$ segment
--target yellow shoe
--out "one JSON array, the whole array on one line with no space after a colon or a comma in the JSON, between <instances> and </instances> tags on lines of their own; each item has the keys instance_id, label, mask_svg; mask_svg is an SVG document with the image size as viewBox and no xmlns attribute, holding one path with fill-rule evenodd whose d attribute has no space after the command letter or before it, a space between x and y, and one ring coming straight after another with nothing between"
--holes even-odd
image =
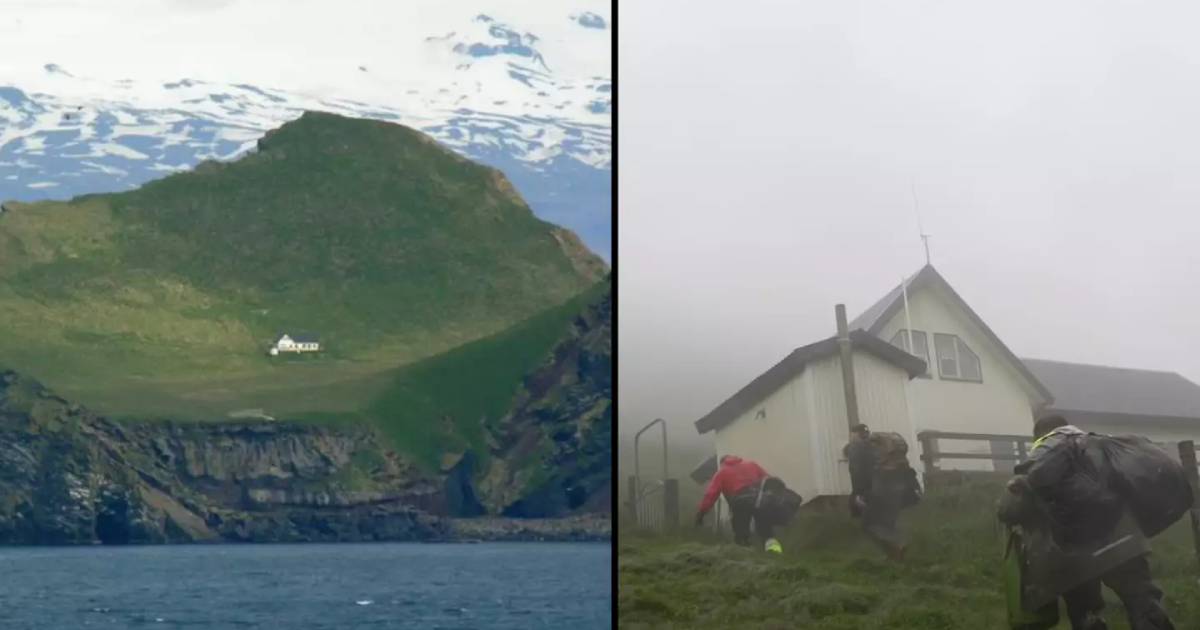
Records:
<instances>
[{"instance_id":1,"label":"yellow shoe","mask_svg":"<svg viewBox=\"0 0 1200 630\"><path fill-rule=\"evenodd\" d=\"M765 550L769 552L778 553L782 553L782 547L780 543L775 539L771 538L766 541L765 546Z\"/></svg>"}]
</instances>

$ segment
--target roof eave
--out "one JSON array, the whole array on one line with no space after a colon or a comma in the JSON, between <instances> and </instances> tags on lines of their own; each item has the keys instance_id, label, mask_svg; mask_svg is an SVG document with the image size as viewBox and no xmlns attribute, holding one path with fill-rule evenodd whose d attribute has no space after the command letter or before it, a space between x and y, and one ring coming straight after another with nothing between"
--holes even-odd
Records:
<instances>
[{"instance_id":1,"label":"roof eave","mask_svg":"<svg viewBox=\"0 0 1200 630\"><path fill-rule=\"evenodd\" d=\"M706 415L693 423L700 434L720 429L733 422L755 404L768 397L800 375L812 361L834 355L838 352L836 335L797 349L728 398ZM905 371L910 380L926 372L926 364L923 360L900 349L866 332L859 330L850 333L852 351L864 351ZM742 399L750 396L754 397L748 400Z\"/></svg>"}]
</instances>

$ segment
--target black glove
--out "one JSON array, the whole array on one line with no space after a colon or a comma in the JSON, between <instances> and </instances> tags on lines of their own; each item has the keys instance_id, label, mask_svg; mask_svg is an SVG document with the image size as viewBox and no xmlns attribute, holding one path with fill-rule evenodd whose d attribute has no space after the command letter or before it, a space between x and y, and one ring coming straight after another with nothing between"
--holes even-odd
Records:
<instances>
[{"instance_id":1,"label":"black glove","mask_svg":"<svg viewBox=\"0 0 1200 630\"><path fill-rule=\"evenodd\" d=\"M695 517L694 526L698 527L702 526L705 518L705 513L701 512L698 512Z\"/></svg>"}]
</instances>

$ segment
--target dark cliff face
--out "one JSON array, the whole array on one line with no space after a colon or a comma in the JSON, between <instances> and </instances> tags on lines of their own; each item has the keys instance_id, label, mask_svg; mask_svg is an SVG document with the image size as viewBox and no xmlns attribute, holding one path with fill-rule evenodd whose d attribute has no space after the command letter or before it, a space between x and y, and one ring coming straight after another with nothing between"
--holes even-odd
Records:
<instances>
[{"instance_id":1,"label":"dark cliff face","mask_svg":"<svg viewBox=\"0 0 1200 630\"><path fill-rule=\"evenodd\" d=\"M219 424L117 423L94 415L54 395L35 382L11 372L0 372L0 544L111 544L210 541L348 541L437 539L448 535L448 523L431 513L445 513L445 503L438 480L430 480L390 452L380 450L373 435L365 429L333 430L319 427L270 423Z\"/></svg>"},{"instance_id":2,"label":"dark cliff face","mask_svg":"<svg viewBox=\"0 0 1200 630\"><path fill-rule=\"evenodd\" d=\"M508 414L488 428L491 446L490 466L479 478L477 493L489 513L522 518L556 517L580 512L611 512L612 392L611 318L612 300L611 288L581 313L541 367L527 377Z\"/></svg>"}]
</instances>

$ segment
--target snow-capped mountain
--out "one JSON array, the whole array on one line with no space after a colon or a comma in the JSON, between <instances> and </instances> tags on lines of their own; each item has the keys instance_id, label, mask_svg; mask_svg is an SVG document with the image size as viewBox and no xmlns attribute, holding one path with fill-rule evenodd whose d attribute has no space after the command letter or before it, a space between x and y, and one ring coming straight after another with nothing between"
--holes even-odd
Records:
<instances>
[{"instance_id":1,"label":"snow-capped mountain","mask_svg":"<svg viewBox=\"0 0 1200 630\"><path fill-rule=\"evenodd\" d=\"M540 217L575 230L596 253L610 257L611 127L610 35L605 18L593 11L568 11L555 4L538 12L539 34L493 14L430 10L405 29L396 29L390 50L364 50L359 63L350 63L350 52L336 73L326 69L321 85L240 65L232 58L226 71L197 66L194 73L166 79L146 70L131 78L117 78L109 67L122 59L98 63L77 46L55 51L71 59L47 58L38 63L0 62L0 200L62 199L85 193L125 190L209 159L231 160L252 149L263 133L311 109L392 121L423 130L464 155L504 170ZM227 3L222 10L259 10L262 6ZM404 60L392 62L382 52L405 52ZM557 23L545 17L548 11L557 15Z\"/></svg>"}]
</instances>

